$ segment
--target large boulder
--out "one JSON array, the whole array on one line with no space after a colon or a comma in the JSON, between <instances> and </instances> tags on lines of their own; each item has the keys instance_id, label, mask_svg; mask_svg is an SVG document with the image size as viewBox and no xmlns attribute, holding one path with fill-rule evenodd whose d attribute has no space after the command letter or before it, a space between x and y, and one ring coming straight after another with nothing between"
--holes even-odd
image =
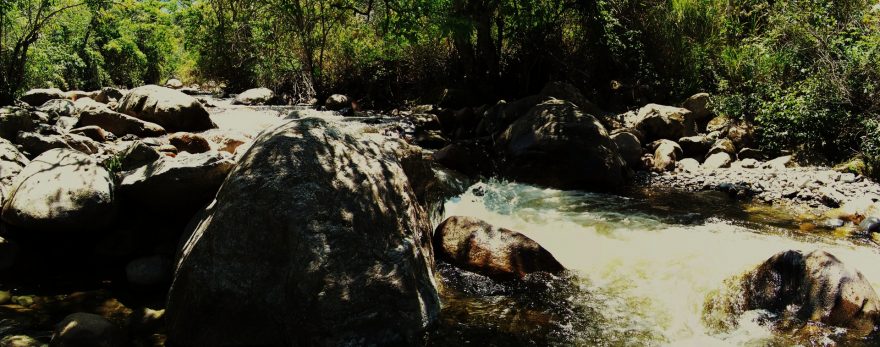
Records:
<instances>
[{"instance_id":1,"label":"large boulder","mask_svg":"<svg viewBox=\"0 0 880 347\"><path fill-rule=\"evenodd\" d=\"M644 135L646 142L651 142L655 140L662 139L677 140L681 138L696 135L696 124L692 112L686 109L655 104L648 104L639 110L635 127Z\"/></svg>"},{"instance_id":2,"label":"large boulder","mask_svg":"<svg viewBox=\"0 0 880 347\"><path fill-rule=\"evenodd\" d=\"M165 86L169 88L176 89L180 89L184 87L183 82L178 79L172 78L167 80Z\"/></svg>"},{"instance_id":3,"label":"large boulder","mask_svg":"<svg viewBox=\"0 0 880 347\"><path fill-rule=\"evenodd\" d=\"M118 111L146 121L158 124L170 131L202 131L217 127L211 120L207 111L199 101L192 97L175 90L154 85L148 85L133 89L119 101Z\"/></svg>"},{"instance_id":4,"label":"large boulder","mask_svg":"<svg viewBox=\"0 0 880 347\"><path fill-rule=\"evenodd\" d=\"M698 135L696 136L692 136L680 138L677 143L679 144L683 151L684 157L691 158L698 158L702 160L706 155L712 146L713 143L710 138L704 135Z\"/></svg>"},{"instance_id":5,"label":"large boulder","mask_svg":"<svg viewBox=\"0 0 880 347\"><path fill-rule=\"evenodd\" d=\"M582 112L592 115L598 118L604 113L600 108L590 101L582 94L578 88L568 83L562 82L551 82L546 84L539 95L548 97L552 97L557 99L570 101L580 108Z\"/></svg>"},{"instance_id":6,"label":"large boulder","mask_svg":"<svg viewBox=\"0 0 880 347\"><path fill-rule=\"evenodd\" d=\"M202 135L184 132L180 132L169 135L168 139L171 145L175 146L179 152L186 152L194 154L203 153L207 152L211 150L211 143Z\"/></svg>"},{"instance_id":7,"label":"large boulder","mask_svg":"<svg viewBox=\"0 0 880 347\"><path fill-rule=\"evenodd\" d=\"M334 94L329 96L325 103L325 107L329 110L334 111L340 111L344 109L352 107L352 103L349 97L345 95L339 94Z\"/></svg>"},{"instance_id":8,"label":"large boulder","mask_svg":"<svg viewBox=\"0 0 880 347\"><path fill-rule=\"evenodd\" d=\"M683 158L683 150L678 144L673 141L667 140L658 140L657 143L651 145L650 147L655 148L653 160L653 171L658 172L666 172L675 170L677 161Z\"/></svg>"},{"instance_id":9,"label":"large boulder","mask_svg":"<svg viewBox=\"0 0 880 347\"><path fill-rule=\"evenodd\" d=\"M804 254L799 251L787 251L775 255L747 274L742 280L743 310L766 310L779 315L785 315L790 308L794 307L796 317L805 321L813 321L835 326L847 328L853 333L864 336L872 332L880 320L880 301L874 289L859 271L845 265L834 256L824 251L819 250Z\"/></svg>"},{"instance_id":10,"label":"large boulder","mask_svg":"<svg viewBox=\"0 0 880 347\"><path fill-rule=\"evenodd\" d=\"M463 269L500 280L522 279L529 274L537 272L545 272L557 274L565 270L552 254L535 241L520 233L502 228L497 228L477 218L453 216L441 223L434 232L433 243L438 258Z\"/></svg>"},{"instance_id":11,"label":"large boulder","mask_svg":"<svg viewBox=\"0 0 880 347\"><path fill-rule=\"evenodd\" d=\"M115 325L103 317L95 314L87 313L75 313L68 316L57 325L51 339L50 347L120 347L125 345L124 333Z\"/></svg>"},{"instance_id":12,"label":"large boulder","mask_svg":"<svg viewBox=\"0 0 880 347\"><path fill-rule=\"evenodd\" d=\"M236 345L306 345L329 346L376 345L416 345L422 342L424 328L436 319L440 306L432 273L433 257L430 242L430 225L425 212L419 206L397 159L374 140L336 127L321 119L307 118L290 121L264 132L243 156L181 250L166 310L168 343L185 346Z\"/></svg>"},{"instance_id":13,"label":"large boulder","mask_svg":"<svg viewBox=\"0 0 880 347\"><path fill-rule=\"evenodd\" d=\"M67 149L54 149L44 153L32 161L21 171L2 208L2 220L8 224L28 229L57 232L78 231L100 229L110 224L115 216L114 182L110 173L89 156L78 151Z\"/></svg>"},{"instance_id":14,"label":"large boulder","mask_svg":"<svg viewBox=\"0 0 880 347\"><path fill-rule=\"evenodd\" d=\"M167 131L160 125L142 120L128 115L113 111L102 104L97 103L85 108L80 111L79 118L76 126L80 127L94 125L112 133L117 136L134 135L141 137L152 137L164 135Z\"/></svg>"},{"instance_id":15,"label":"large boulder","mask_svg":"<svg viewBox=\"0 0 880 347\"><path fill-rule=\"evenodd\" d=\"M24 167L28 165L30 161L10 142L4 139L0 139L0 205L1 205L10 189L11 189L15 179Z\"/></svg>"},{"instance_id":16,"label":"large boulder","mask_svg":"<svg viewBox=\"0 0 880 347\"><path fill-rule=\"evenodd\" d=\"M682 103L681 107L686 109L692 112L695 121L701 121L708 118L711 114L710 106L711 100L709 93L699 93L690 97Z\"/></svg>"},{"instance_id":17,"label":"large boulder","mask_svg":"<svg viewBox=\"0 0 880 347\"><path fill-rule=\"evenodd\" d=\"M270 89L266 88L253 88L255 89L250 89L236 96L234 100L233 99L233 104L244 105L265 105L271 103L276 94Z\"/></svg>"},{"instance_id":18,"label":"large boulder","mask_svg":"<svg viewBox=\"0 0 880 347\"><path fill-rule=\"evenodd\" d=\"M478 139L476 140L461 141L449 145L433 153L433 157L434 161L447 168L455 170L466 175L473 176L490 173L495 167L492 161L493 152L487 141Z\"/></svg>"},{"instance_id":19,"label":"large boulder","mask_svg":"<svg viewBox=\"0 0 880 347\"><path fill-rule=\"evenodd\" d=\"M23 95L21 96L20 100L32 106L37 107L41 106L48 101L54 99L66 99L66 93L60 89L54 88L49 88L47 89L33 89L28 91Z\"/></svg>"},{"instance_id":20,"label":"large boulder","mask_svg":"<svg viewBox=\"0 0 880 347\"><path fill-rule=\"evenodd\" d=\"M189 214L209 203L233 166L234 162L228 153L214 152L208 152L197 154L182 154L173 158L165 157L131 171L120 173L122 178L118 191L125 204L141 205L150 209L173 210L185 214Z\"/></svg>"},{"instance_id":21,"label":"large boulder","mask_svg":"<svg viewBox=\"0 0 880 347\"><path fill-rule=\"evenodd\" d=\"M117 102L121 100L124 95L122 90L110 87L105 87L96 93L94 100L101 103L107 104L111 102Z\"/></svg>"},{"instance_id":22,"label":"large boulder","mask_svg":"<svg viewBox=\"0 0 880 347\"><path fill-rule=\"evenodd\" d=\"M39 110L48 114L54 118L63 117L70 117L76 115L76 109L73 101L69 100L59 99L54 99L48 101L39 107Z\"/></svg>"},{"instance_id":23,"label":"large boulder","mask_svg":"<svg viewBox=\"0 0 880 347\"><path fill-rule=\"evenodd\" d=\"M564 189L613 190L623 185L627 180L629 175L625 163L618 153L617 147L601 123L594 117L584 113L572 103L560 100L551 99L536 106L508 127L496 140L504 158L501 170L504 176L523 182Z\"/></svg>"},{"instance_id":24,"label":"large boulder","mask_svg":"<svg viewBox=\"0 0 880 347\"><path fill-rule=\"evenodd\" d=\"M641 143L638 137L630 131L621 131L611 135L611 138L615 143L621 156L627 163L629 167L634 168L640 165L643 152Z\"/></svg>"},{"instance_id":25,"label":"large boulder","mask_svg":"<svg viewBox=\"0 0 880 347\"><path fill-rule=\"evenodd\" d=\"M17 107L0 107L0 138L11 140L15 140L19 132L24 131L33 131L39 122L39 119L32 113L24 109Z\"/></svg>"}]
</instances>

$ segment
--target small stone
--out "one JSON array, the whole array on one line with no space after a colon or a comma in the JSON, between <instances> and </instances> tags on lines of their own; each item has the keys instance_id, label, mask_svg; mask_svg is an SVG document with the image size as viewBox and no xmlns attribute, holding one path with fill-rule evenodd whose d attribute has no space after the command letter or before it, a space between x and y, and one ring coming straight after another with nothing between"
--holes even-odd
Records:
<instances>
[{"instance_id":1,"label":"small stone","mask_svg":"<svg viewBox=\"0 0 880 347\"><path fill-rule=\"evenodd\" d=\"M880 232L880 218L874 217L869 217L862 221L859 225L859 230L866 233L876 233Z\"/></svg>"}]
</instances>

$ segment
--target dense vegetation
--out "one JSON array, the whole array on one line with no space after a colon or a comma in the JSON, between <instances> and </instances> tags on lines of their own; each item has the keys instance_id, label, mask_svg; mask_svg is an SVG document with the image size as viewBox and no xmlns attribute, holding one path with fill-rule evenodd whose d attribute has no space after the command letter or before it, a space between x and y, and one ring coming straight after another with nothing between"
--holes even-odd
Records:
<instances>
[{"instance_id":1,"label":"dense vegetation","mask_svg":"<svg viewBox=\"0 0 880 347\"><path fill-rule=\"evenodd\" d=\"M0 65L0 101L8 103L13 95L31 87L55 86L64 89L94 89L104 85L133 86L176 77L190 83L220 82L232 94L253 86L271 87L291 100L319 97L342 90L372 108L403 102L445 102L451 105L473 104L534 93L550 80L565 80L575 84L607 110L620 111L650 102L672 104L697 91L712 92L717 113L758 123L761 143L768 150L803 148L816 151L837 162L859 153L869 158L880 157L880 4L873 0L793 0L789 1L749 0L599 0L117 0L7 0L0 4Z\"/></svg>"}]
</instances>

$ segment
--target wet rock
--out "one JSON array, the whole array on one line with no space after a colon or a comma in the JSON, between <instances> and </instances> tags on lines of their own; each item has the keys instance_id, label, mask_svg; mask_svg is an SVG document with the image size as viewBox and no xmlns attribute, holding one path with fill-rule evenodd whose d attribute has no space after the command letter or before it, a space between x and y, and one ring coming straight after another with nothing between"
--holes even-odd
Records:
<instances>
[{"instance_id":1,"label":"wet rock","mask_svg":"<svg viewBox=\"0 0 880 347\"><path fill-rule=\"evenodd\" d=\"M211 150L211 146L209 141L201 135L182 132L170 135L168 139L171 145L175 146L178 150L178 153L183 152L188 152L193 154L204 153Z\"/></svg>"},{"instance_id":2,"label":"wet rock","mask_svg":"<svg viewBox=\"0 0 880 347\"><path fill-rule=\"evenodd\" d=\"M638 120L635 127L638 130L645 136L645 141L649 142L660 139L677 140L681 138L696 135L696 125L691 111L681 108L652 104L648 104L638 111Z\"/></svg>"},{"instance_id":3,"label":"wet rock","mask_svg":"<svg viewBox=\"0 0 880 347\"><path fill-rule=\"evenodd\" d=\"M99 142L103 142L107 141L107 133L101 127L92 125L94 126L86 126L73 129L69 131L70 133L87 137L95 141Z\"/></svg>"},{"instance_id":4,"label":"wet rock","mask_svg":"<svg viewBox=\"0 0 880 347\"><path fill-rule=\"evenodd\" d=\"M814 321L850 329L850 333L865 336L874 330L880 316L880 300L872 287L860 272L847 266L831 254L823 251L814 251L805 255L799 251L787 251L775 255L745 276L742 283L745 310L763 309L775 314L784 315L789 307L794 307L797 318L808 321Z\"/></svg>"},{"instance_id":5,"label":"wet rock","mask_svg":"<svg viewBox=\"0 0 880 347\"><path fill-rule=\"evenodd\" d=\"M348 108L349 110L352 106L352 103L348 96L340 94L334 94L329 96L325 103L325 107L329 110L334 111L341 111Z\"/></svg>"},{"instance_id":6,"label":"wet rock","mask_svg":"<svg viewBox=\"0 0 880 347\"><path fill-rule=\"evenodd\" d=\"M108 320L98 315L87 313L75 313L68 316L56 326L49 347L120 347L125 345L124 336L120 329Z\"/></svg>"},{"instance_id":7,"label":"wet rock","mask_svg":"<svg viewBox=\"0 0 880 347\"><path fill-rule=\"evenodd\" d=\"M46 113L50 115L54 118L63 117L69 117L74 116L77 112L73 102L69 100L58 99L54 99L48 101L38 108L39 110Z\"/></svg>"},{"instance_id":8,"label":"wet rock","mask_svg":"<svg viewBox=\"0 0 880 347\"><path fill-rule=\"evenodd\" d=\"M97 126L118 136L123 136L131 134L141 137L152 137L164 135L166 132L163 127L157 124L145 121L128 115L113 111L101 104L96 104L85 107L81 110L77 126L81 127L86 126Z\"/></svg>"},{"instance_id":9,"label":"wet rock","mask_svg":"<svg viewBox=\"0 0 880 347\"><path fill-rule=\"evenodd\" d=\"M41 106L48 101L54 99L66 99L66 93L56 88L49 88L47 89L33 89L28 91L23 95L21 96L20 100L32 106L37 107Z\"/></svg>"},{"instance_id":10,"label":"wet rock","mask_svg":"<svg viewBox=\"0 0 880 347\"><path fill-rule=\"evenodd\" d=\"M253 88L255 89L250 89L236 96L234 100L233 99L233 104L240 105L266 105L270 103L275 98L275 93L271 89L265 88Z\"/></svg>"},{"instance_id":11,"label":"wet rock","mask_svg":"<svg viewBox=\"0 0 880 347\"><path fill-rule=\"evenodd\" d=\"M859 225L859 230L867 234L880 232L880 218L876 217L868 217L863 220Z\"/></svg>"},{"instance_id":12,"label":"wet rock","mask_svg":"<svg viewBox=\"0 0 880 347\"><path fill-rule=\"evenodd\" d=\"M110 173L89 156L77 151L66 149L54 149L44 153L35 159L23 169L2 209L2 220L12 225L28 229L57 232L92 230L106 227L115 218L114 184Z\"/></svg>"},{"instance_id":13,"label":"wet rock","mask_svg":"<svg viewBox=\"0 0 880 347\"><path fill-rule=\"evenodd\" d=\"M621 156L627 163L631 167L639 167L641 162L642 153L642 146L637 136L630 132L622 131L611 135L612 142L614 141Z\"/></svg>"},{"instance_id":14,"label":"wet rock","mask_svg":"<svg viewBox=\"0 0 880 347\"><path fill-rule=\"evenodd\" d=\"M39 120L26 110L16 107L0 107L0 137L9 140L15 140L18 133L22 131L29 132L35 130L37 123Z\"/></svg>"},{"instance_id":15,"label":"wet rock","mask_svg":"<svg viewBox=\"0 0 880 347\"><path fill-rule=\"evenodd\" d=\"M709 108L710 104L710 95L707 93L699 93L690 97L682 103L681 107L686 109L692 112L695 121L700 121L710 116L711 112Z\"/></svg>"},{"instance_id":16,"label":"wet rock","mask_svg":"<svg viewBox=\"0 0 880 347\"><path fill-rule=\"evenodd\" d=\"M141 141L136 141L123 152L120 157L120 171L129 171L152 163L160 159L161 155L159 151Z\"/></svg>"},{"instance_id":17,"label":"wet rock","mask_svg":"<svg viewBox=\"0 0 880 347\"><path fill-rule=\"evenodd\" d=\"M432 274L433 258L430 246L430 223L418 203L396 158L370 136L356 135L316 117L294 120L264 132L242 158L200 221L181 252L166 310L168 343L178 345L411 345L421 343L424 328L435 320L441 307Z\"/></svg>"},{"instance_id":18,"label":"wet rock","mask_svg":"<svg viewBox=\"0 0 880 347\"><path fill-rule=\"evenodd\" d=\"M520 233L502 228L497 228L479 219L468 217L453 216L447 219L438 226L434 234L434 249L439 258L463 269L501 280L521 279L534 272L560 273L566 269L545 249L536 242Z\"/></svg>"},{"instance_id":19,"label":"wet rock","mask_svg":"<svg viewBox=\"0 0 880 347\"><path fill-rule=\"evenodd\" d=\"M154 286L169 283L172 276L172 261L161 255L156 256L144 257L132 260L126 267L126 278L129 283L140 286Z\"/></svg>"},{"instance_id":20,"label":"wet rock","mask_svg":"<svg viewBox=\"0 0 880 347\"><path fill-rule=\"evenodd\" d=\"M126 94L119 103L118 111L148 122L155 123L170 131L203 131L216 127L205 108L194 98L178 91L153 85L148 85L133 89Z\"/></svg>"},{"instance_id":21,"label":"wet rock","mask_svg":"<svg viewBox=\"0 0 880 347\"><path fill-rule=\"evenodd\" d=\"M190 214L210 202L223 182L234 163L230 155L218 152L207 152L198 154L182 154L173 158L164 157L154 162L134 170L120 173L122 177L118 192L125 199L126 203L138 204L151 209L172 210L181 213Z\"/></svg>"},{"instance_id":22,"label":"wet rock","mask_svg":"<svg viewBox=\"0 0 880 347\"><path fill-rule=\"evenodd\" d=\"M710 155L704 162L702 166L705 169L711 170L713 169L726 168L730 167L732 160L731 156L725 152L721 152Z\"/></svg>"},{"instance_id":23,"label":"wet rock","mask_svg":"<svg viewBox=\"0 0 880 347\"><path fill-rule=\"evenodd\" d=\"M683 152L680 146L675 142L668 140L659 140L654 142L657 142L649 147L655 148L653 160L653 171L658 172L663 172L675 170L677 159L683 157Z\"/></svg>"},{"instance_id":24,"label":"wet rock","mask_svg":"<svg viewBox=\"0 0 880 347\"><path fill-rule=\"evenodd\" d=\"M502 175L515 180L528 183L563 189L613 190L623 185L629 178L626 164L617 152L617 148L605 129L595 117L583 113L572 103L559 100L549 100L534 107L525 115L517 120L503 133L496 139L496 143L503 155Z\"/></svg>"},{"instance_id":25,"label":"wet rock","mask_svg":"<svg viewBox=\"0 0 880 347\"><path fill-rule=\"evenodd\" d=\"M183 88L184 84L180 80L172 78L173 79L168 79L166 82L165 87L175 89L179 89Z\"/></svg>"},{"instance_id":26,"label":"wet rock","mask_svg":"<svg viewBox=\"0 0 880 347\"><path fill-rule=\"evenodd\" d=\"M22 335L13 335L9 336L6 336L0 339L0 347L41 347L45 345L34 338L28 336Z\"/></svg>"},{"instance_id":27,"label":"wet rock","mask_svg":"<svg viewBox=\"0 0 880 347\"><path fill-rule=\"evenodd\" d=\"M99 152L100 146L97 142L85 136L74 134L44 134L29 132L20 132L17 137L15 142L20 145L25 152L34 157L50 150L59 148L72 149L88 154L95 154Z\"/></svg>"}]
</instances>

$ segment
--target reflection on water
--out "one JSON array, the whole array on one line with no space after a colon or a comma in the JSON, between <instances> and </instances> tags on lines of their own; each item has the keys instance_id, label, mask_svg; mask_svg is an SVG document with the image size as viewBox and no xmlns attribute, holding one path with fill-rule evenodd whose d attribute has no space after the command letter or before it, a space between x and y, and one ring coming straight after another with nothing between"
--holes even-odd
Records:
<instances>
[{"instance_id":1,"label":"reflection on water","mask_svg":"<svg viewBox=\"0 0 880 347\"><path fill-rule=\"evenodd\" d=\"M791 249L810 251L821 247L861 271L875 288L880 288L880 254L872 247L833 237L830 231L817 230L811 233L799 232L797 217L769 209L760 209L733 202L724 195L657 191L632 193L625 197L544 189L492 180L485 184L481 183L445 203L445 216L461 215L477 217L497 226L519 231L538 241L576 276L566 285L557 284L549 291L505 289L477 291L470 288L480 281L462 278L461 272L453 269L440 269L446 283L443 321L433 339L436 345L446 345L450 342L495 345L710 345L788 345L792 344L760 323L761 312L750 312L742 317L736 331L719 332L708 329L702 321L703 309L708 295L720 288L724 280L748 270L778 252Z\"/></svg>"}]
</instances>

